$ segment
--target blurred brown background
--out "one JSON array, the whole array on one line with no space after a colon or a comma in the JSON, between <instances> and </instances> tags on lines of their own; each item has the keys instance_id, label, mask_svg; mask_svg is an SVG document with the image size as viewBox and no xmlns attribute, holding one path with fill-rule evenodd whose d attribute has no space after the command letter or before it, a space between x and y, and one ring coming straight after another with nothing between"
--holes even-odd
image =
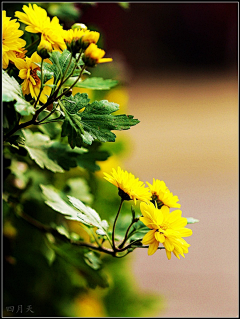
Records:
<instances>
[{"instance_id":1,"label":"blurred brown background","mask_svg":"<svg viewBox=\"0 0 240 319\"><path fill-rule=\"evenodd\" d=\"M182 206L183 216L198 218L200 222L189 226L193 231L193 235L186 240L192 245L186 257L179 260L173 256L170 262L162 251L148 257L146 250L137 250L129 258L129 264L133 271L139 290L159 293L165 295L165 309L155 317L239 317L239 312L238 231L238 87L238 51L238 3L178 3L130 3L129 10L124 10L115 3L101 3L83 8L84 12L81 22L98 26L104 36L104 47L107 56L123 61L128 75L129 112L142 122L127 132L121 132L131 139L132 151L124 161L125 169L133 173L142 180L152 182L152 177L164 180L174 195L178 195Z\"/></svg>"},{"instance_id":2,"label":"blurred brown background","mask_svg":"<svg viewBox=\"0 0 240 319\"><path fill-rule=\"evenodd\" d=\"M152 182L152 178L164 180L171 191L179 197L183 216L198 218L200 222L189 226L193 231L193 235L187 239L191 246L187 255L179 260L174 255L169 262L164 251L160 251L152 256L147 256L147 250L136 250L127 257L139 291L152 292L164 297L164 309L155 317L174 317L178 318L199 317L239 317L239 254L238 149L239 145L238 134L238 6L238 2L204 3L178 3L166 2L130 3L129 9L124 9L117 3L107 3L75 3L75 7L81 10L80 22L98 29L101 33L100 43L106 52L106 57L112 57L120 67L120 78L127 86L129 95L128 112L141 121L138 125L125 132L118 132L117 136L125 136L131 141L131 150L124 161L124 169L130 171L142 181ZM14 7L9 3L8 12L15 11ZM99 76L103 75L104 64L99 69ZM65 26L70 29L72 22ZM19 11L23 4L19 3Z\"/></svg>"}]
</instances>

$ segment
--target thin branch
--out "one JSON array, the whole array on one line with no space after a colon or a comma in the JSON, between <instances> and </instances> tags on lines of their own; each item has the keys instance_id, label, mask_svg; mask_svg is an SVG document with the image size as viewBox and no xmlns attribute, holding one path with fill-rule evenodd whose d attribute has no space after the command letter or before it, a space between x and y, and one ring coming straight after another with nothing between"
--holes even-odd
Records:
<instances>
[{"instance_id":1,"label":"thin branch","mask_svg":"<svg viewBox=\"0 0 240 319\"><path fill-rule=\"evenodd\" d=\"M115 234L116 223L120 212L124 201L125 200L121 198L121 200L119 208L116 216L114 221L112 233L112 243L114 251L117 251L118 249L117 247L116 249L115 242L115 238L114 240Z\"/></svg>"},{"instance_id":2,"label":"thin branch","mask_svg":"<svg viewBox=\"0 0 240 319\"><path fill-rule=\"evenodd\" d=\"M92 244L84 242L78 241L73 241L65 236L66 235L61 234L55 229L50 226L45 225L23 212L18 212L17 214L31 225L39 230L44 233L50 233L54 236L60 239L73 245L75 245L81 247L85 247L102 252L115 256L115 252L109 249L99 246L98 247Z\"/></svg>"}]
</instances>

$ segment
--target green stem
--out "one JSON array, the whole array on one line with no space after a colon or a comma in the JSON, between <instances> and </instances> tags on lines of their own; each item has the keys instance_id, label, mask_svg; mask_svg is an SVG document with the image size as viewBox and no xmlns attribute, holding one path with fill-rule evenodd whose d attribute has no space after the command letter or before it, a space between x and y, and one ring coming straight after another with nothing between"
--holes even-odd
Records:
<instances>
[{"instance_id":1,"label":"green stem","mask_svg":"<svg viewBox=\"0 0 240 319\"><path fill-rule=\"evenodd\" d=\"M42 122L52 115L56 110L56 107L54 107L50 113L45 117L39 121L36 121L36 125L42 124L46 124L44 123L42 123Z\"/></svg>"},{"instance_id":2,"label":"green stem","mask_svg":"<svg viewBox=\"0 0 240 319\"><path fill-rule=\"evenodd\" d=\"M65 91L56 98L59 99L64 95L68 93L75 85L81 77L83 72L85 68L85 65L84 65L79 75L74 83Z\"/></svg>"},{"instance_id":3,"label":"green stem","mask_svg":"<svg viewBox=\"0 0 240 319\"><path fill-rule=\"evenodd\" d=\"M17 215L19 216L31 225L44 233L50 233L54 236L64 241L65 242L72 243L70 244L82 247L85 247L102 252L115 256L115 252L106 248L99 246L98 247L92 244L84 242L78 241L73 241L65 236L66 235L61 234L55 229L49 226L45 225L26 214L27 213L22 212L18 212Z\"/></svg>"},{"instance_id":4,"label":"green stem","mask_svg":"<svg viewBox=\"0 0 240 319\"><path fill-rule=\"evenodd\" d=\"M41 58L41 70L40 68L41 72L41 85L39 93L37 99L34 104L33 107L34 105L34 109L35 108L40 98L41 92L42 94L43 86L43 58Z\"/></svg>"},{"instance_id":5,"label":"green stem","mask_svg":"<svg viewBox=\"0 0 240 319\"><path fill-rule=\"evenodd\" d=\"M115 233L116 223L122 207L124 201L125 200L121 198L121 200L119 208L116 216L114 221L112 233L112 243L114 251L115 251L119 250L116 248L115 241L114 236L115 238Z\"/></svg>"},{"instance_id":6,"label":"green stem","mask_svg":"<svg viewBox=\"0 0 240 319\"><path fill-rule=\"evenodd\" d=\"M38 125L38 123L36 121L39 114L46 108L54 102L58 101L61 97L71 90L81 77L84 70L86 66L84 65L79 75L76 80L67 91L64 92L58 96L57 97L58 92L59 94L60 86L58 88L46 103L36 111L31 120L28 121L20 124L18 124L4 136L3 141L5 141L12 135L17 131L30 125ZM38 100L37 98L37 102L40 97L41 91L41 90L40 89ZM77 64L80 58L80 54L77 62ZM42 76L42 71L41 73L41 78ZM41 87L42 85L42 80L41 82ZM36 104L35 102L34 107Z\"/></svg>"},{"instance_id":7,"label":"green stem","mask_svg":"<svg viewBox=\"0 0 240 319\"><path fill-rule=\"evenodd\" d=\"M136 243L141 241L141 239L137 239L139 240L136 240L131 243L123 248L117 249L118 252L121 252L127 250L129 247L130 249L132 245Z\"/></svg>"},{"instance_id":8,"label":"green stem","mask_svg":"<svg viewBox=\"0 0 240 319\"><path fill-rule=\"evenodd\" d=\"M138 219L133 218L131 223L128 228L125 234L125 236L122 243L118 246L119 249L123 248L124 245L128 239L128 234L130 230L130 229L134 223L138 221Z\"/></svg>"},{"instance_id":9,"label":"green stem","mask_svg":"<svg viewBox=\"0 0 240 319\"><path fill-rule=\"evenodd\" d=\"M40 37L33 42L28 45L25 49L27 50L32 46L36 44L40 39Z\"/></svg>"},{"instance_id":10,"label":"green stem","mask_svg":"<svg viewBox=\"0 0 240 319\"><path fill-rule=\"evenodd\" d=\"M69 68L71 64L73 55L72 56L72 52L70 58L70 59L67 67L63 75L59 86L60 86L65 82L64 79L65 75L66 75ZM72 75L74 71L75 67L74 68L70 75Z\"/></svg>"},{"instance_id":11,"label":"green stem","mask_svg":"<svg viewBox=\"0 0 240 319\"><path fill-rule=\"evenodd\" d=\"M82 48L79 53L78 59L77 59L74 67L73 70L70 75L66 77L67 78L63 80L62 83L63 84L72 76L77 66L78 61L79 62L82 52ZM84 67L85 69L85 66ZM82 72L81 73L82 75Z\"/></svg>"},{"instance_id":12,"label":"green stem","mask_svg":"<svg viewBox=\"0 0 240 319\"><path fill-rule=\"evenodd\" d=\"M91 227L91 234L93 235L94 239L98 246L99 247L101 247L101 245L98 240L96 235L95 234L93 229Z\"/></svg>"}]
</instances>

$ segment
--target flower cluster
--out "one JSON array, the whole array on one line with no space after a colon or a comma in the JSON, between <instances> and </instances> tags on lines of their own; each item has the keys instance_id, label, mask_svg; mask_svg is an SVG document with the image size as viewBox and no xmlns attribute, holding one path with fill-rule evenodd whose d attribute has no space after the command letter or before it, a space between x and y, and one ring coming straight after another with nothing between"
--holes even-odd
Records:
<instances>
[{"instance_id":1,"label":"flower cluster","mask_svg":"<svg viewBox=\"0 0 240 319\"><path fill-rule=\"evenodd\" d=\"M26 44L25 40L21 39L21 35L22 36L24 32L20 30L19 29L20 25L17 21L16 19L12 20L8 17L6 17L6 12L4 9L2 12L2 51L3 49L2 58L2 65L3 69L7 68L9 64L9 61L14 62L19 56L20 54L22 58L24 55L24 47Z\"/></svg>"},{"instance_id":2,"label":"flower cluster","mask_svg":"<svg viewBox=\"0 0 240 319\"><path fill-rule=\"evenodd\" d=\"M20 25L16 19L12 20L6 16L6 11L2 12L3 25L2 32L2 40L3 56L2 54L3 69L7 69L9 65L9 61L15 64L19 71L19 77L24 80L22 84L23 95L30 94L36 101L41 88L41 92L39 100L43 103L46 103L48 97L51 92L51 86L53 79L46 82L43 89L41 86L41 80L37 73L40 69L39 65L42 59L50 64L50 60L45 60L50 57L50 53L54 51L63 51L67 49L71 52L73 57L76 57L76 53L80 53L78 60L82 54L82 59L87 67L92 67L99 63L107 62L111 62L112 58L103 58L105 51L97 47L96 43L98 42L100 35L98 32L88 30L84 24L76 23L68 30L64 30L57 17L49 18L45 9L42 8L35 4L29 4L29 6L23 5L22 12L16 10L15 15L19 21L26 25L25 30L27 32L38 34L40 35L40 42L36 51L30 56L25 57L27 50L25 49L26 41L20 37L24 35L24 31L19 30Z\"/></svg>"},{"instance_id":3,"label":"flower cluster","mask_svg":"<svg viewBox=\"0 0 240 319\"><path fill-rule=\"evenodd\" d=\"M171 259L171 252L173 252L176 257L180 259L179 255L182 255L184 258L184 253L188 253L188 247L190 246L182 237L192 236L192 229L183 228L187 225L187 219L180 216L182 212L180 210L176 210L170 213L169 208L170 207L164 206L159 209L152 203L148 204L142 203L141 202L140 207L143 217L140 217L140 219L147 227L151 229L142 239L142 243L149 245L148 252L149 256L155 253L160 243L164 245L168 259Z\"/></svg>"},{"instance_id":4,"label":"flower cluster","mask_svg":"<svg viewBox=\"0 0 240 319\"><path fill-rule=\"evenodd\" d=\"M153 179L153 184L147 183L149 187L147 189L143 182L142 182L132 174L124 171L119 166L116 170L112 168L112 175L104 173L105 177L103 177L119 189L119 196L124 200L134 200L136 205L136 200L142 201L140 204L140 209L143 216L138 219L151 230L142 238L142 245L149 245L148 254L151 255L156 252L160 243L162 243L165 248L168 260L171 258L171 251L180 260L179 254L184 257L184 253L188 253L188 247L190 246L182 237L192 236L192 230L185 228L188 219L181 217L182 212L180 210L176 210L170 213L170 208L178 208L182 206L178 203L179 198L171 193L163 181Z\"/></svg>"}]
</instances>

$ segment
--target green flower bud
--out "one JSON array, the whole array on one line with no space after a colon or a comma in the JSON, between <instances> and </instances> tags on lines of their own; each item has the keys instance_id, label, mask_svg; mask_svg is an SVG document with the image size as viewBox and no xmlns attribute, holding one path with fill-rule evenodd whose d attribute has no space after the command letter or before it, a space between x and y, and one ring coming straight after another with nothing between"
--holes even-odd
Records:
<instances>
[{"instance_id":1,"label":"green flower bud","mask_svg":"<svg viewBox=\"0 0 240 319\"><path fill-rule=\"evenodd\" d=\"M74 26L73 24L71 28L74 30L75 29L83 30L87 30L87 26L85 24L81 23L75 23Z\"/></svg>"},{"instance_id":2,"label":"green flower bud","mask_svg":"<svg viewBox=\"0 0 240 319\"><path fill-rule=\"evenodd\" d=\"M41 41L37 49L37 52L39 56L43 59L46 59L50 57L50 54L48 53L52 52L52 48L51 43L44 39L44 36L43 38L42 36Z\"/></svg>"}]
</instances>

